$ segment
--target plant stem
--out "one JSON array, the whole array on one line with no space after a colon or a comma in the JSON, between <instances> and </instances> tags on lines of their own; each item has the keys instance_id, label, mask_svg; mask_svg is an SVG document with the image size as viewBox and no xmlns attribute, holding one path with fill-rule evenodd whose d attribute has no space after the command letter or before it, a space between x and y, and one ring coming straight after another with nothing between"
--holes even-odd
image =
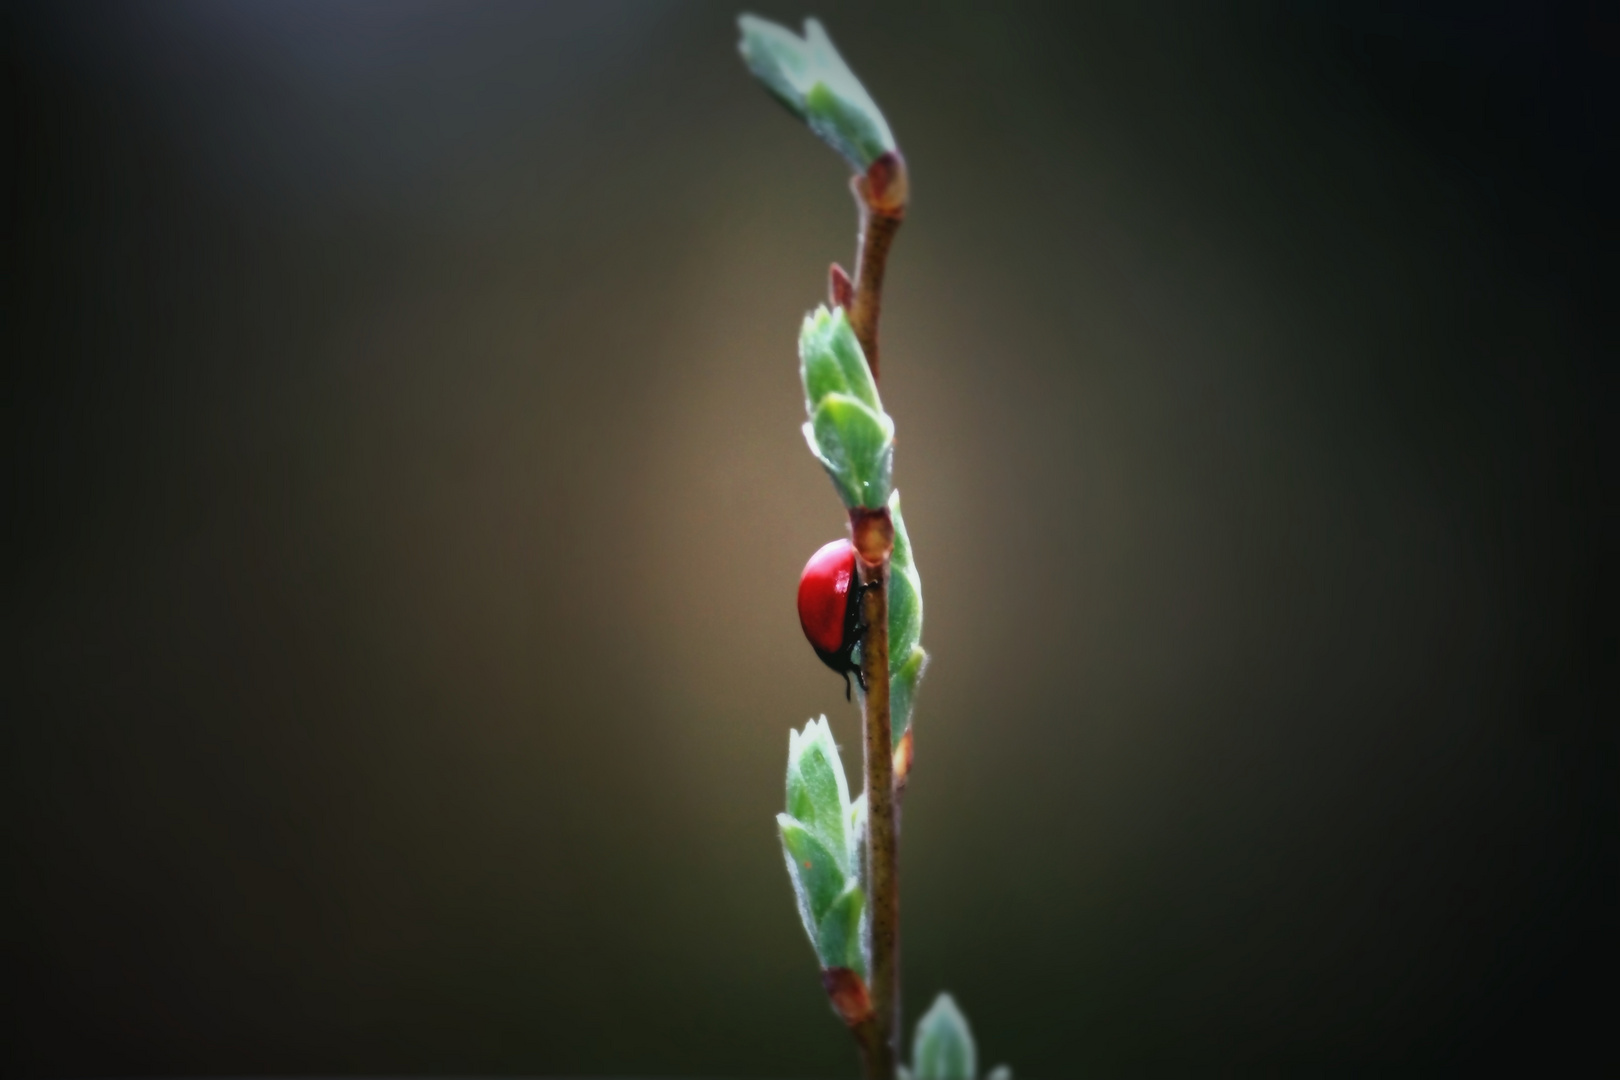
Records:
<instances>
[{"instance_id":1,"label":"plant stem","mask_svg":"<svg viewBox=\"0 0 1620 1080\"><path fill-rule=\"evenodd\" d=\"M886 509L851 511L865 629L861 644L864 721L864 750L868 807L866 862L870 935L870 1016L850 1026L861 1049L867 1080L895 1080L900 1012L899 945L898 808L892 736L888 626L888 582L893 540L893 520ZM874 378L879 379L878 325L887 255L904 216L910 185L904 160L897 151L883 155L851 182L861 216L856 280L852 281L837 263L831 267L829 286L832 302L845 308Z\"/></svg>"},{"instance_id":2,"label":"plant stem","mask_svg":"<svg viewBox=\"0 0 1620 1080\"><path fill-rule=\"evenodd\" d=\"M886 1043L874 1013L860 1024L850 1027L860 1049L864 1074L867 1080L888 1080L895 1075L895 1057L892 1047Z\"/></svg>"},{"instance_id":3,"label":"plant stem","mask_svg":"<svg viewBox=\"0 0 1620 1080\"><path fill-rule=\"evenodd\" d=\"M849 1027L861 1051L865 1076L869 1078L888 1075L881 1071L886 1059L892 1069L892 1052L883 1041L866 984L860 975L848 968L824 969L822 976L823 985L835 1010Z\"/></svg>"},{"instance_id":4,"label":"plant stem","mask_svg":"<svg viewBox=\"0 0 1620 1080\"><path fill-rule=\"evenodd\" d=\"M889 249L903 219L909 195L909 179L904 160L897 151L882 156L863 174L857 175L851 183L860 212L859 246L852 301L847 305L852 329L861 345L875 380L880 376L878 329L884 273Z\"/></svg>"},{"instance_id":5,"label":"plant stem","mask_svg":"<svg viewBox=\"0 0 1620 1080\"><path fill-rule=\"evenodd\" d=\"M870 910L870 979L875 1031L867 1065L869 1076L889 1080L896 1075L900 1019L898 812L895 787L891 715L888 622L888 582L894 529L888 510L852 513L858 571L864 590L862 595L864 632L861 648L865 693L864 742L868 800L867 875ZM852 328L868 360L874 380L879 379L878 327L885 267L890 247L903 219L909 196L909 179L904 160L897 151L880 158L851 183L860 209L860 237L853 300L849 312Z\"/></svg>"},{"instance_id":6,"label":"plant stem","mask_svg":"<svg viewBox=\"0 0 1620 1080\"><path fill-rule=\"evenodd\" d=\"M856 510L851 515L862 593L862 616L866 627L861 644L861 668L866 687L864 697L864 749L868 811L866 875L870 908L870 992L875 1032L867 1055L868 1076L891 1080L895 1074L899 1003L899 914L898 829L890 705L887 586L893 539L892 519L886 509L879 511Z\"/></svg>"}]
</instances>

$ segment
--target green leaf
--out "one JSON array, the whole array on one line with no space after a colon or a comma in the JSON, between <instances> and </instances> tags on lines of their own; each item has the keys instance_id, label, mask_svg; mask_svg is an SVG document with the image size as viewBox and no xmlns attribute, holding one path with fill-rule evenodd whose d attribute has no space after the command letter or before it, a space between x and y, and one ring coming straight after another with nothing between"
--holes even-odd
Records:
<instances>
[{"instance_id":1,"label":"green leaf","mask_svg":"<svg viewBox=\"0 0 1620 1080\"><path fill-rule=\"evenodd\" d=\"M818 940L820 922L838 897L847 887L846 875L839 865L839 860L801 823L785 813L777 816L785 856L798 903L802 922L813 943Z\"/></svg>"},{"instance_id":2,"label":"green leaf","mask_svg":"<svg viewBox=\"0 0 1620 1080\"><path fill-rule=\"evenodd\" d=\"M864 976L866 965L862 943L861 922L864 909L864 894L859 884L852 882L834 901L820 921L815 939L817 953L823 967L847 967Z\"/></svg>"},{"instance_id":3,"label":"green leaf","mask_svg":"<svg viewBox=\"0 0 1620 1080\"><path fill-rule=\"evenodd\" d=\"M787 812L777 816L784 852L802 923L824 967L849 967L865 973L861 928L864 897L861 887L861 846L864 842L865 796L851 802L837 746L825 716L809 721L802 732L791 730L786 785Z\"/></svg>"},{"instance_id":4,"label":"green leaf","mask_svg":"<svg viewBox=\"0 0 1620 1080\"><path fill-rule=\"evenodd\" d=\"M803 38L780 25L751 15L740 15L738 22L740 31L739 52L750 70L774 96L857 169L864 172L878 156L895 149L895 141L882 114L858 79L853 75L817 19L806 19Z\"/></svg>"},{"instance_id":5,"label":"green leaf","mask_svg":"<svg viewBox=\"0 0 1620 1080\"><path fill-rule=\"evenodd\" d=\"M896 748L911 723L916 691L928 663L928 654L919 646L913 646L909 655L891 671L891 713L892 739Z\"/></svg>"},{"instance_id":6,"label":"green leaf","mask_svg":"<svg viewBox=\"0 0 1620 1080\"><path fill-rule=\"evenodd\" d=\"M1013 1074L1009 1065L1001 1064L990 1070L986 1075L985 1080L1013 1080Z\"/></svg>"},{"instance_id":7,"label":"green leaf","mask_svg":"<svg viewBox=\"0 0 1620 1080\"><path fill-rule=\"evenodd\" d=\"M847 817L846 836L847 836L850 877L865 886L865 867L864 850L866 839L867 817L867 797L865 791L851 803Z\"/></svg>"},{"instance_id":8,"label":"green leaf","mask_svg":"<svg viewBox=\"0 0 1620 1080\"><path fill-rule=\"evenodd\" d=\"M977 1080L976 1046L966 1020L948 993L941 993L928 1011L918 1022L913 1042L912 1069L916 1080Z\"/></svg>"},{"instance_id":9,"label":"green leaf","mask_svg":"<svg viewBox=\"0 0 1620 1080\"><path fill-rule=\"evenodd\" d=\"M808 445L827 471L846 507L882 508L892 492L893 422L884 411L869 367L842 308L830 310L823 305L804 319L799 340L800 366L810 420L803 429Z\"/></svg>"},{"instance_id":10,"label":"green leaf","mask_svg":"<svg viewBox=\"0 0 1620 1080\"><path fill-rule=\"evenodd\" d=\"M877 509L884 505L892 489L893 425L887 416L877 414L854 397L836 393L825 396L804 428L807 441L827 471L846 507Z\"/></svg>"},{"instance_id":11,"label":"green leaf","mask_svg":"<svg viewBox=\"0 0 1620 1080\"><path fill-rule=\"evenodd\" d=\"M786 783L786 812L810 831L831 852L840 857L840 872L849 873L846 827L850 804L847 782L837 747L824 716L808 722L802 734L791 730Z\"/></svg>"},{"instance_id":12,"label":"green leaf","mask_svg":"<svg viewBox=\"0 0 1620 1080\"><path fill-rule=\"evenodd\" d=\"M883 411L876 385L863 351L842 307L830 309L822 305L805 317L801 330L799 345L802 378L805 387L807 412L813 413L816 407L827 394L836 392L853 396L879 414Z\"/></svg>"},{"instance_id":13,"label":"green leaf","mask_svg":"<svg viewBox=\"0 0 1620 1080\"><path fill-rule=\"evenodd\" d=\"M891 564L889 596L890 657L906 658L920 642L923 618L922 595L920 577L914 564L910 539L901 511L900 494L897 490L888 500L895 533Z\"/></svg>"},{"instance_id":14,"label":"green leaf","mask_svg":"<svg viewBox=\"0 0 1620 1080\"><path fill-rule=\"evenodd\" d=\"M894 149L894 141L881 114L868 98L865 104L849 100L830 88L826 83L816 83L807 93L805 101L806 121L811 130L836 150L858 170L866 171L877 158Z\"/></svg>"}]
</instances>

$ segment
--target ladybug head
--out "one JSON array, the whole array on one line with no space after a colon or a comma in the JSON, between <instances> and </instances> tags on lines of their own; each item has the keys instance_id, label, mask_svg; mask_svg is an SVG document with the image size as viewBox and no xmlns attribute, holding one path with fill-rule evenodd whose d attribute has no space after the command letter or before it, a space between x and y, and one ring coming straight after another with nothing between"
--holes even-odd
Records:
<instances>
[{"instance_id":1,"label":"ladybug head","mask_svg":"<svg viewBox=\"0 0 1620 1080\"><path fill-rule=\"evenodd\" d=\"M802 629L821 661L846 679L846 697L849 693L848 679L852 673L864 690L865 685L858 665L853 662L853 653L864 629L861 620L860 588L855 561L855 548L847 538L825 544L808 561L801 575L798 592L798 611Z\"/></svg>"}]
</instances>

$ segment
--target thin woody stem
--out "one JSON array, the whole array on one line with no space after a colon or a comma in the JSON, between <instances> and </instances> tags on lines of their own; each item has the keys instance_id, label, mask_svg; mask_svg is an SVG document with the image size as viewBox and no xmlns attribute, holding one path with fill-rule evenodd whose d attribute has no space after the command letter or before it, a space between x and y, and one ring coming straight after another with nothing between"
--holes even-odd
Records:
<instances>
[{"instance_id":1,"label":"thin woody stem","mask_svg":"<svg viewBox=\"0 0 1620 1080\"><path fill-rule=\"evenodd\" d=\"M876 380L880 374L878 331L884 275L889 249L903 219L909 195L909 178L903 158L896 151L882 156L863 174L857 176L851 183L860 212L859 249L851 302L847 304L851 325Z\"/></svg>"},{"instance_id":2,"label":"thin woody stem","mask_svg":"<svg viewBox=\"0 0 1620 1080\"><path fill-rule=\"evenodd\" d=\"M823 969L822 981L835 1010L849 1027L861 1051L864 1072L867 1077L885 1077L893 1073L893 1050L883 1041L866 984L859 974L848 968Z\"/></svg>"},{"instance_id":3,"label":"thin woody stem","mask_svg":"<svg viewBox=\"0 0 1620 1080\"><path fill-rule=\"evenodd\" d=\"M860 1049L864 1075L870 1080L881 1078L885 1080L895 1074L895 1057L892 1047L885 1043L874 1014L859 1024L852 1026L851 1030Z\"/></svg>"},{"instance_id":4,"label":"thin woody stem","mask_svg":"<svg viewBox=\"0 0 1620 1080\"><path fill-rule=\"evenodd\" d=\"M861 1048L867 1080L895 1080L900 1012L899 936L898 811L890 705L890 669L888 623L888 584L894 527L888 510L856 509L850 513L862 593L861 667L864 684L864 751L868 805L866 864L870 936L870 1016L851 1028ZM876 381L879 376L878 324L884 275L889 249L903 219L910 186L904 162L897 151L882 156L851 183L860 209L860 241L854 282L835 263L829 281L833 302L844 307Z\"/></svg>"},{"instance_id":5,"label":"thin woody stem","mask_svg":"<svg viewBox=\"0 0 1620 1080\"><path fill-rule=\"evenodd\" d=\"M859 256L859 266L850 318L851 326L867 358L875 380L879 377L878 323L881 311L881 288L889 248L901 223L901 218L870 212L863 204L863 224Z\"/></svg>"},{"instance_id":6,"label":"thin woody stem","mask_svg":"<svg viewBox=\"0 0 1620 1080\"><path fill-rule=\"evenodd\" d=\"M867 1067L873 1077L892 1078L895 1072L897 1018L899 998L899 906L898 843L889 688L887 577L893 530L886 511L881 513L881 528L873 529L864 521L857 523L857 561L862 587L862 615L867 628L861 643L861 665L866 687L865 699L864 750L868 805L867 852L867 879L870 908L870 991L876 1032ZM860 545L862 527L867 533L888 532L889 543ZM868 554L879 556L870 562Z\"/></svg>"}]
</instances>

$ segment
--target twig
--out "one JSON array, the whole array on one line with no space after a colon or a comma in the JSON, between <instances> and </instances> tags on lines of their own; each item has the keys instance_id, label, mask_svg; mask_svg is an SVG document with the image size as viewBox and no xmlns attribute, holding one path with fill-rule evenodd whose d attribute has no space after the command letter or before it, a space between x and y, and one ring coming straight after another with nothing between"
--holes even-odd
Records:
<instances>
[{"instance_id":1,"label":"twig","mask_svg":"<svg viewBox=\"0 0 1620 1080\"><path fill-rule=\"evenodd\" d=\"M889 676L887 587L894 528L888 510L877 511L853 510L851 515L862 594L862 616L866 627L861 646L861 666L866 688L865 699L864 750L868 806L867 849L867 880L870 909L870 992L876 1030L876 1054L869 1056L869 1074L886 1079L894 1076L899 997L899 916L898 827L895 798Z\"/></svg>"},{"instance_id":2,"label":"twig","mask_svg":"<svg viewBox=\"0 0 1620 1080\"><path fill-rule=\"evenodd\" d=\"M852 328L865 354L875 380L880 377L878 331L884 275L889 249L903 219L909 196L909 177L903 157L896 151L878 157L865 173L855 176L851 184L860 212L860 227L857 269L851 301L846 303Z\"/></svg>"},{"instance_id":3,"label":"twig","mask_svg":"<svg viewBox=\"0 0 1620 1080\"><path fill-rule=\"evenodd\" d=\"M896 1074L900 1020L898 818L889 694L888 582L894 532L891 514L886 509L850 511L862 593L864 632L860 648L864 684L864 750L868 807L866 874L870 919L870 1020L851 1027L861 1048L868 1080L893 1080ZM864 174L857 175L851 184L860 212L860 238L854 282L836 263L830 269L829 289L833 303L844 307L876 381L879 376L878 326L887 254L904 216L909 190L906 165L897 151L878 157Z\"/></svg>"}]
</instances>

